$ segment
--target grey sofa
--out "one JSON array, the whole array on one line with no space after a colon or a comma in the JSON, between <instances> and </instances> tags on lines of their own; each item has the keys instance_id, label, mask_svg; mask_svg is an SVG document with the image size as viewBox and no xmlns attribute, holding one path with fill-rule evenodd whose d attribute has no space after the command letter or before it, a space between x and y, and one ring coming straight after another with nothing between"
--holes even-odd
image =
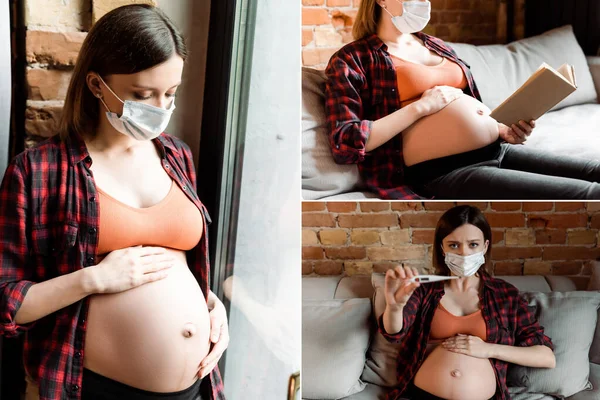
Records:
<instances>
[{"instance_id":1,"label":"grey sofa","mask_svg":"<svg viewBox=\"0 0 600 400\"><path fill-rule=\"evenodd\" d=\"M600 105L597 100L600 89L600 57L586 57L577 42L570 25L533 37L525 39L506 45L477 46L457 43L449 43L455 50L460 58L469 64L481 94L483 103L492 110L517 89L544 62L555 68L566 62L574 65L578 89L537 121L537 127L525 145L556 154L571 154L584 158L600 160ZM366 191L360 179L356 165L338 165L333 161L327 140L326 116L324 106L324 90L325 76L323 72L303 67L302 78L303 99L302 142L302 192L305 200L356 200L374 198L374 194Z\"/></svg>"},{"instance_id":2,"label":"grey sofa","mask_svg":"<svg viewBox=\"0 0 600 400\"><path fill-rule=\"evenodd\" d=\"M373 276L337 276L327 277L307 276L302 279L303 319L303 398L315 399L315 393L330 392L323 388L309 387L323 377L312 377L306 367L312 363L309 357L317 357L323 360L334 358L346 357L337 364L339 368L351 368L348 354L340 355L339 352L348 353L348 348L324 347L320 340L310 340L311 333L304 330L310 329L312 317L309 304L329 303L335 300L348 300L369 299L374 298L374 286L383 285L383 275L374 273ZM362 360L360 347L354 342L353 346L358 348L353 354L365 363L360 378L360 387L354 387L354 394L344 397L326 397L348 400L368 400L383 399L394 381L385 375L394 374L395 356L381 346L383 338L377 331L374 313L372 309L369 319L370 331L366 355ZM570 292L577 291L574 282L567 277L557 276L499 276L503 279L514 285L521 291L540 292ZM566 398L570 400L600 400L600 363L590 362L589 380L594 388L590 390L585 390ZM600 353L600 320L596 325L594 340L587 362L591 359L600 362L600 354L593 355L591 351ZM550 400L556 397L528 393L521 394L511 389L513 400ZM325 324L344 324L351 327L352 322L350 312L345 312L347 316L325 319ZM380 298L371 300L371 305L381 311L382 304L376 305L372 303L384 301ZM339 331L346 337L351 337L353 333L340 327ZM578 293L600 297L600 293L579 291ZM337 380L329 376L329 384L333 385L337 384ZM336 327L329 326L324 330L335 331ZM552 332L545 331L552 339ZM571 329L579 329L576 325ZM324 336L321 331L319 335Z\"/></svg>"}]
</instances>

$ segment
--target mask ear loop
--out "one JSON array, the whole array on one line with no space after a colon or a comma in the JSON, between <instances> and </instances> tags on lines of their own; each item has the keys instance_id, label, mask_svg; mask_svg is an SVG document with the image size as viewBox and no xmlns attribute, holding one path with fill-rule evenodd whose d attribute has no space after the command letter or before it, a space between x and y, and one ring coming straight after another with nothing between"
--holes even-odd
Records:
<instances>
[{"instance_id":1,"label":"mask ear loop","mask_svg":"<svg viewBox=\"0 0 600 400\"><path fill-rule=\"evenodd\" d=\"M109 113L113 113L112 112L108 107L104 101L102 96L99 92L97 95L96 93L96 96L101 102L108 111Z\"/></svg>"}]
</instances>

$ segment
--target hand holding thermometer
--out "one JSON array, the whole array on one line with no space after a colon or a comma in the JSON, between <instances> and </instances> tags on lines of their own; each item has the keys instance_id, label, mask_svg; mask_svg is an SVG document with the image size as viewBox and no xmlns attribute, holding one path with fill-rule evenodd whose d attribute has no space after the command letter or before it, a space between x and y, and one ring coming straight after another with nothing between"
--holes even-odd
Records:
<instances>
[{"instance_id":1,"label":"hand holding thermometer","mask_svg":"<svg viewBox=\"0 0 600 400\"><path fill-rule=\"evenodd\" d=\"M449 276L429 275L418 275L408 279L409 282L422 283L428 283L447 280L457 279L461 278L457 276Z\"/></svg>"}]
</instances>

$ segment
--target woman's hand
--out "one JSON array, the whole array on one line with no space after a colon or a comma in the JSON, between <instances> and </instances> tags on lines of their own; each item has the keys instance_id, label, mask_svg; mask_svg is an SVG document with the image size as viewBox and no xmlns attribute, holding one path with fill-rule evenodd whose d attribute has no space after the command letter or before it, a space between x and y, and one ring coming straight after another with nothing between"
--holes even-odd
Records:
<instances>
[{"instance_id":1,"label":"woman's hand","mask_svg":"<svg viewBox=\"0 0 600 400\"><path fill-rule=\"evenodd\" d=\"M407 280L413 277L419 275L415 268L398 266L393 269L389 269L386 273L385 278L385 298L387 307L394 311L404 307L415 290L420 284L416 282L410 282Z\"/></svg>"},{"instance_id":2,"label":"woman's hand","mask_svg":"<svg viewBox=\"0 0 600 400\"><path fill-rule=\"evenodd\" d=\"M210 292L208 304L210 310L209 314L211 323L210 341L214 344L210 352L201 362L197 373L200 378L203 378L211 372L215 367L228 346L229 342L228 324L226 310L223 304L214 293Z\"/></svg>"},{"instance_id":3,"label":"woman's hand","mask_svg":"<svg viewBox=\"0 0 600 400\"><path fill-rule=\"evenodd\" d=\"M168 276L168 270L173 266L174 260L173 256L167 253L165 249L160 247L146 247L138 246L111 251L100 263L86 270L90 270L90 279L91 293L116 293L125 291L147 283L163 279Z\"/></svg>"},{"instance_id":4,"label":"woman's hand","mask_svg":"<svg viewBox=\"0 0 600 400\"><path fill-rule=\"evenodd\" d=\"M501 123L498 123L499 135L502 139L511 144L521 144L525 142L532 132L535 127L535 120L532 120L528 123L523 120L519 121L519 126L513 124L509 127Z\"/></svg>"},{"instance_id":5,"label":"woman's hand","mask_svg":"<svg viewBox=\"0 0 600 400\"><path fill-rule=\"evenodd\" d=\"M422 108L423 116L426 116L437 112L444 108L452 102L462 96L463 94L462 90L449 86L436 86L425 91L420 99L417 101Z\"/></svg>"},{"instance_id":6,"label":"woman's hand","mask_svg":"<svg viewBox=\"0 0 600 400\"><path fill-rule=\"evenodd\" d=\"M492 357L492 344L486 342L477 336L458 334L458 335L447 339L442 342L442 346L447 350L457 353L464 354L472 357L486 359Z\"/></svg>"}]
</instances>

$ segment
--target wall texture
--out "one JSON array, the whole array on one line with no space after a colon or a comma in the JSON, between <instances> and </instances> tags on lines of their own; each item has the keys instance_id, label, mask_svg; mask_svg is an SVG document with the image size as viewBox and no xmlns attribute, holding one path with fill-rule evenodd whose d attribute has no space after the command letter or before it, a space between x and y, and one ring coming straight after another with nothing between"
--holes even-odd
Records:
<instances>
[{"instance_id":1,"label":"wall texture","mask_svg":"<svg viewBox=\"0 0 600 400\"><path fill-rule=\"evenodd\" d=\"M435 226L444 211L457 203L435 202L414 203L407 202L303 202L303 274L329 275L348 274L369 274L373 272L383 272L392 266L402 263L431 272L432 243ZM483 210L493 230L492 273L499 275L549 274L574 276L579 285L585 287L591 274L591 263L600 257L600 203L568 202L547 203L537 202L492 202L488 203L470 203Z\"/></svg>"}]
</instances>

